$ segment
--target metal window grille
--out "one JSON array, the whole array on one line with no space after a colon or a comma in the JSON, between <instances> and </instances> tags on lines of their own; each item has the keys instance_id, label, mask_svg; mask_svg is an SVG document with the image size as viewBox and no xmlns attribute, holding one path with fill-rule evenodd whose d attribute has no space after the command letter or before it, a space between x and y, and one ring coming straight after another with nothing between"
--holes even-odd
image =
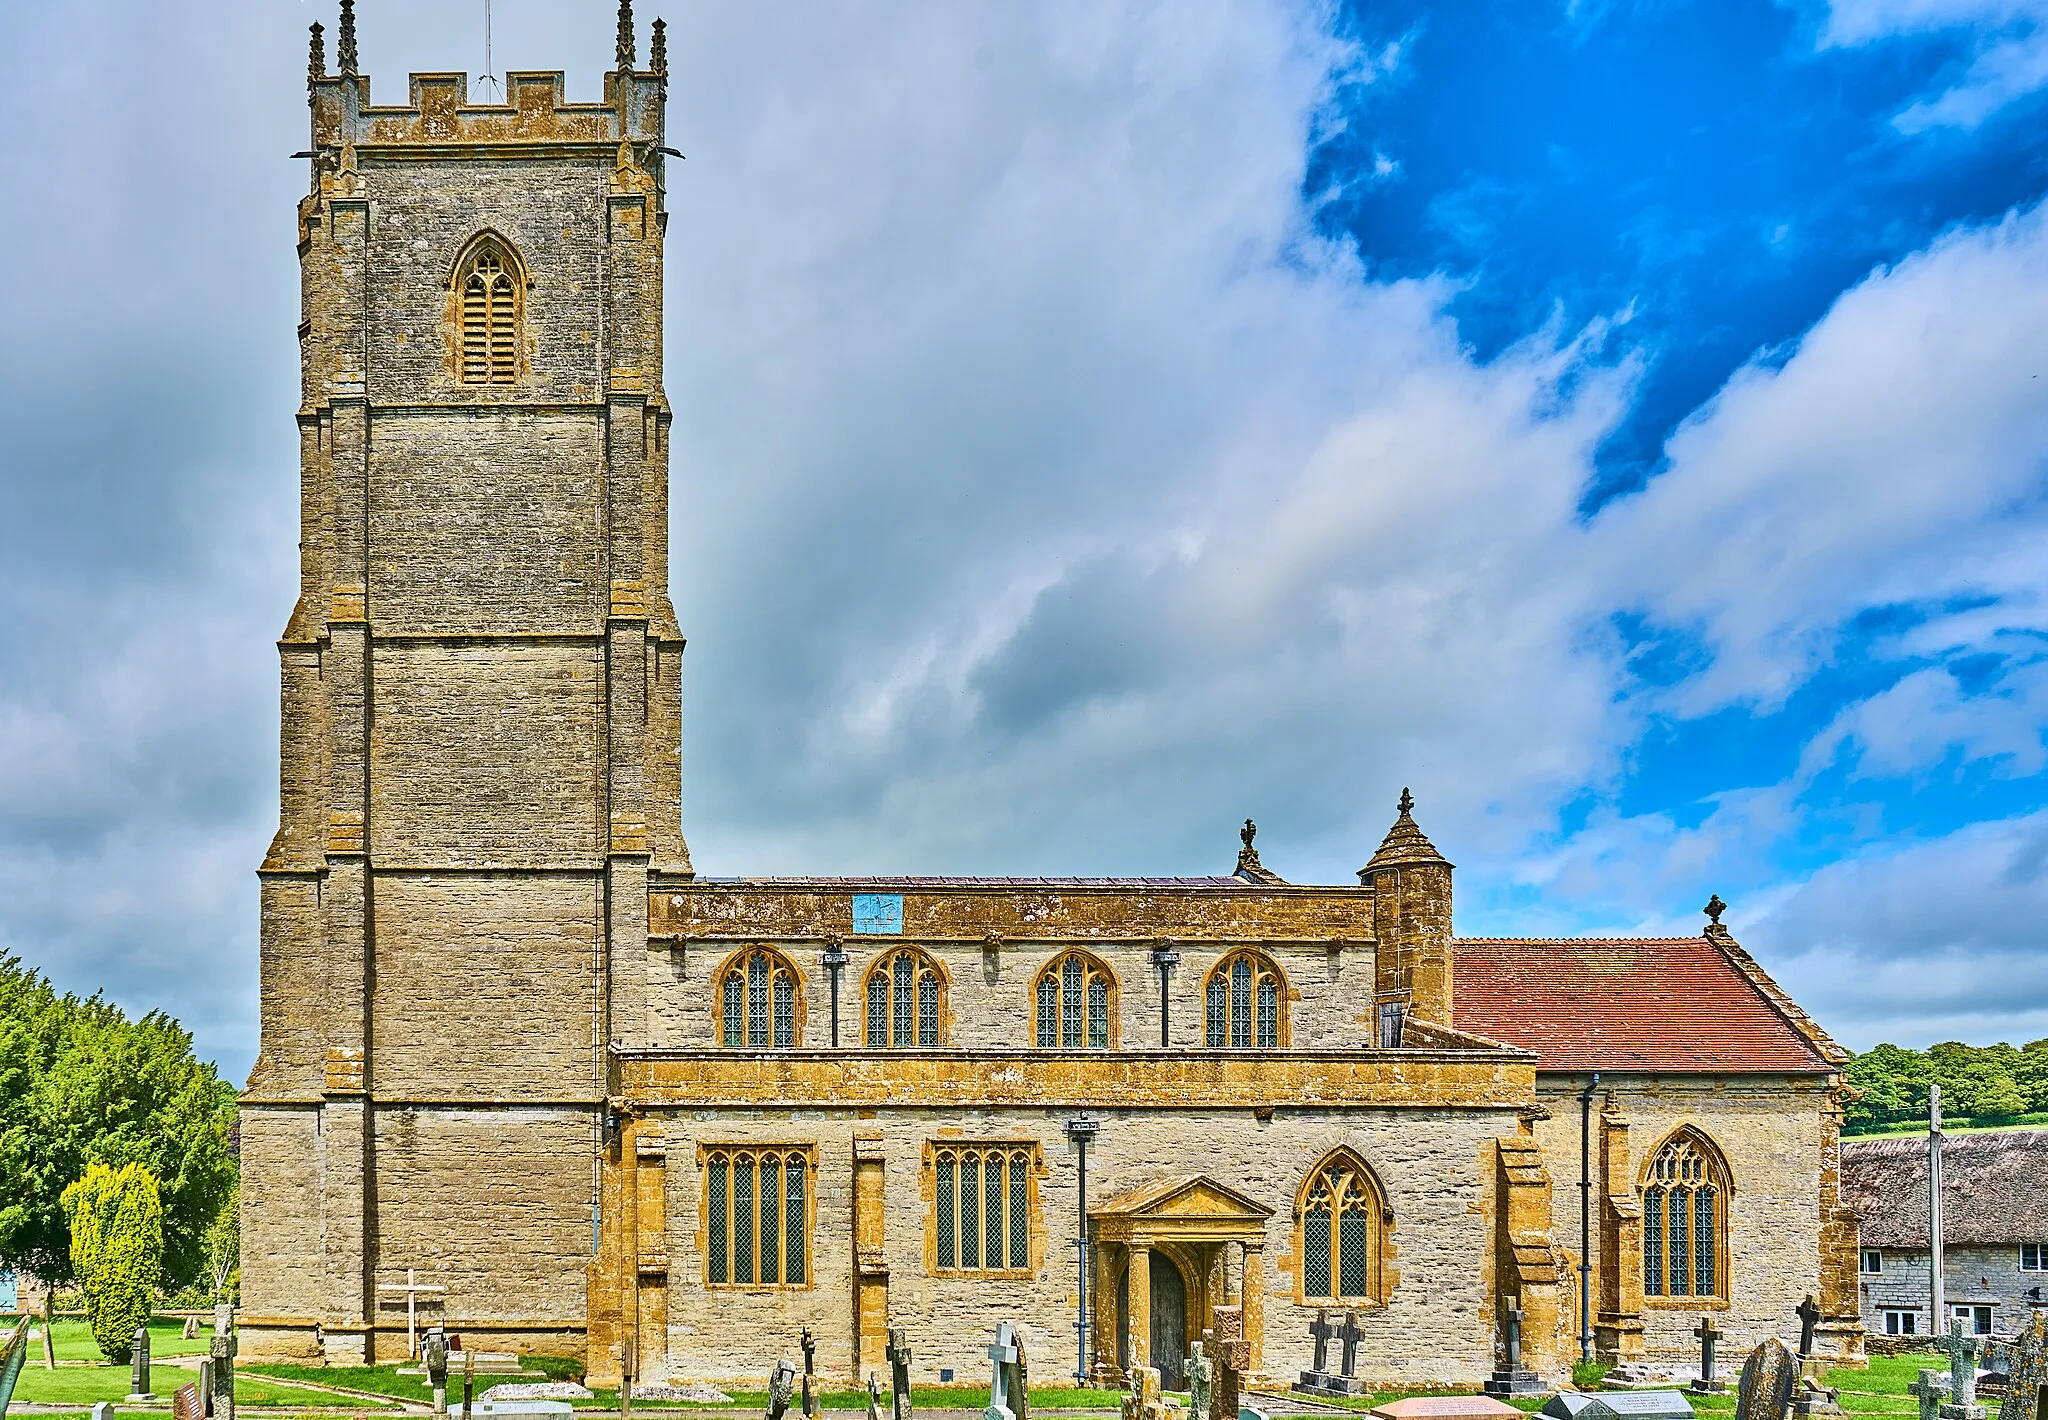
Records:
<instances>
[{"instance_id":1,"label":"metal window grille","mask_svg":"<svg viewBox=\"0 0 2048 1420\"><path fill-rule=\"evenodd\" d=\"M1008 1208L1009 1246L1009 1267L1017 1269L1029 1268L1029 1249L1027 1159L1022 1152L1011 1154L1008 1162L1009 1182Z\"/></svg>"},{"instance_id":2,"label":"metal window grille","mask_svg":"<svg viewBox=\"0 0 2048 1420\"><path fill-rule=\"evenodd\" d=\"M867 1044L872 1047L884 1047L888 1045L888 979L886 973L878 971L869 977L867 992Z\"/></svg>"},{"instance_id":3,"label":"metal window grille","mask_svg":"<svg viewBox=\"0 0 2048 1420\"><path fill-rule=\"evenodd\" d=\"M724 1011L723 1044L734 1047L745 1044L744 1017L744 982L740 971L734 970L727 974L723 987Z\"/></svg>"},{"instance_id":4,"label":"metal window grille","mask_svg":"<svg viewBox=\"0 0 2048 1420\"><path fill-rule=\"evenodd\" d=\"M749 957L747 965L748 1026L747 1043L751 1045L765 1044L768 1040L769 970L766 954L756 952Z\"/></svg>"},{"instance_id":5,"label":"metal window grille","mask_svg":"<svg viewBox=\"0 0 2048 1420\"><path fill-rule=\"evenodd\" d=\"M1654 1186L1646 1190L1643 1213L1644 1265L1644 1290L1648 1295L1665 1295L1663 1253L1664 1190Z\"/></svg>"},{"instance_id":6,"label":"metal window grille","mask_svg":"<svg viewBox=\"0 0 2048 1420\"><path fill-rule=\"evenodd\" d=\"M1361 1298L1367 1295L1370 1254L1369 1232L1370 1224L1362 1199L1357 1196L1354 1189L1347 1192L1339 1218L1338 1256L1340 1263L1341 1295L1348 1298Z\"/></svg>"},{"instance_id":7,"label":"metal window grille","mask_svg":"<svg viewBox=\"0 0 2048 1420\"><path fill-rule=\"evenodd\" d=\"M1228 1017L1226 981L1219 975L1210 980L1207 990L1207 1015L1206 1044L1212 1048L1221 1048L1226 1044L1227 1022Z\"/></svg>"},{"instance_id":8,"label":"metal window grille","mask_svg":"<svg viewBox=\"0 0 2048 1420\"><path fill-rule=\"evenodd\" d=\"M1693 1194L1695 1216L1694 1231L1695 1260L1693 1270L1694 1290L1697 1295L1710 1296L1716 1292L1716 1194L1709 1188L1702 1187Z\"/></svg>"},{"instance_id":9,"label":"metal window grille","mask_svg":"<svg viewBox=\"0 0 2048 1420\"><path fill-rule=\"evenodd\" d=\"M1249 1048L1252 1039L1251 998L1252 965L1248 959L1240 956L1230 967L1231 1046L1237 1048Z\"/></svg>"},{"instance_id":10,"label":"metal window grille","mask_svg":"<svg viewBox=\"0 0 2048 1420\"><path fill-rule=\"evenodd\" d=\"M776 970L773 980L774 1008L774 1045L778 1048L792 1048L794 1044L794 982L788 971Z\"/></svg>"},{"instance_id":11,"label":"metal window grille","mask_svg":"<svg viewBox=\"0 0 2048 1420\"><path fill-rule=\"evenodd\" d=\"M918 1043L922 1046L935 1046L939 1044L939 985L936 972L928 968L917 975Z\"/></svg>"},{"instance_id":12,"label":"metal window grille","mask_svg":"<svg viewBox=\"0 0 2048 1420\"><path fill-rule=\"evenodd\" d=\"M738 1283L754 1283L757 1279L754 1254L756 1215L754 1198L755 1160L751 1155L738 1155L733 1159L734 1247L733 1282Z\"/></svg>"},{"instance_id":13,"label":"metal window grille","mask_svg":"<svg viewBox=\"0 0 2048 1420\"><path fill-rule=\"evenodd\" d=\"M1277 980L1269 974L1261 974L1257 986L1257 1043L1260 1048L1275 1048L1277 1044L1278 1002Z\"/></svg>"},{"instance_id":14,"label":"metal window grille","mask_svg":"<svg viewBox=\"0 0 2048 1420\"><path fill-rule=\"evenodd\" d=\"M710 1235L707 1250L707 1280L714 1284L724 1284L730 1281L728 1246L731 1222L728 1188L729 1161L724 1156L714 1156L709 1160L707 1186Z\"/></svg>"},{"instance_id":15,"label":"metal window grille","mask_svg":"<svg viewBox=\"0 0 2048 1420\"><path fill-rule=\"evenodd\" d=\"M1059 1044L1058 1030L1059 1020L1059 985L1053 975L1049 974L1040 980L1038 988L1037 1043L1040 1048L1052 1048Z\"/></svg>"},{"instance_id":16,"label":"metal window grille","mask_svg":"<svg viewBox=\"0 0 2048 1420\"><path fill-rule=\"evenodd\" d=\"M1690 1263L1689 1193L1673 1189L1668 1198L1669 1212L1670 1253L1668 1267L1672 1296L1692 1295Z\"/></svg>"},{"instance_id":17,"label":"metal window grille","mask_svg":"<svg viewBox=\"0 0 2048 1420\"><path fill-rule=\"evenodd\" d=\"M1332 1286L1332 1240L1330 1199L1326 1186L1320 1193L1312 1195L1304 1216L1304 1294L1312 1298L1335 1298Z\"/></svg>"},{"instance_id":18,"label":"metal window grille","mask_svg":"<svg viewBox=\"0 0 2048 1420\"><path fill-rule=\"evenodd\" d=\"M936 1161L935 1218L937 1267L948 1270L957 1267L956 1224L955 1158L949 1154L941 1154Z\"/></svg>"},{"instance_id":19,"label":"metal window grille","mask_svg":"<svg viewBox=\"0 0 2048 1420\"><path fill-rule=\"evenodd\" d=\"M917 963L908 953L900 953L894 958L892 972L892 987L894 1026L892 1045L909 1045L913 1039L914 979Z\"/></svg>"},{"instance_id":20,"label":"metal window grille","mask_svg":"<svg viewBox=\"0 0 2048 1420\"><path fill-rule=\"evenodd\" d=\"M961 1267L965 1269L977 1269L981 1266L979 1206L979 1158L971 1153L960 1156L960 1187L961 1209L960 1225Z\"/></svg>"},{"instance_id":21,"label":"metal window grille","mask_svg":"<svg viewBox=\"0 0 2048 1420\"><path fill-rule=\"evenodd\" d=\"M791 1156L785 1163L785 1223L784 1234L786 1253L785 1280L792 1285L802 1285L807 1281L808 1223L806 1199L806 1161L800 1156Z\"/></svg>"},{"instance_id":22,"label":"metal window grille","mask_svg":"<svg viewBox=\"0 0 2048 1420\"><path fill-rule=\"evenodd\" d=\"M759 1252L761 1283L771 1285L780 1281L780 1189L781 1177L780 1160L772 1155L760 1160Z\"/></svg>"},{"instance_id":23,"label":"metal window grille","mask_svg":"<svg viewBox=\"0 0 2048 1420\"><path fill-rule=\"evenodd\" d=\"M1664 1144L1652 1161L1644 1197L1644 1288L1646 1295L1711 1297L1718 1294L1721 1280L1718 1267L1719 1235L1726 1222L1719 1202L1720 1184L1716 1166L1703 1146L1683 1136Z\"/></svg>"},{"instance_id":24,"label":"metal window grille","mask_svg":"<svg viewBox=\"0 0 2048 1420\"><path fill-rule=\"evenodd\" d=\"M1003 1212L1004 1190L1004 1160L1001 1154L986 1155L983 1161L985 1246L983 1254L987 1267L994 1269L1003 1267L1005 1235Z\"/></svg>"},{"instance_id":25,"label":"metal window grille","mask_svg":"<svg viewBox=\"0 0 2048 1420\"><path fill-rule=\"evenodd\" d=\"M1108 983L1098 975L1091 974L1088 984L1088 1043L1091 1048L1107 1048L1109 1041Z\"/></svg>"},{"instance_id":26,"label":"metal window grille","mask_svg":"<svg viewBox=\"0 0 2048 1420\"><path fill-rule=\"evenodd\" d=\"M1079 958L1069 957L1061 969L1061 1046L1069 1048L1079 1047L1082 1042L1082 1001L1085 970Z\"/></svg>"}]
</instances>

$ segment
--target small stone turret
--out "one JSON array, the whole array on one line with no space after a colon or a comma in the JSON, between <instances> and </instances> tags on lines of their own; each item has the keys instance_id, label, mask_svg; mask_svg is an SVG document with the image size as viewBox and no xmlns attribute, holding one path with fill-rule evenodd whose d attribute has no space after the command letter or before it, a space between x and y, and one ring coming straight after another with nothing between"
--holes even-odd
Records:
<instances>
[{"instance_id":1,"label":"small stone turret","mask_svg":"<svg viewBox=\"0 0 2048 1420\"><path fill-rule=\"evenodd\" d=\"M1372 858L1359 872L1360 883L1375 889L1374 916L1378 950L1375 988L1380 1014L1382 1043L1391 1044L1388 1007L1401 1007L1400 1013L1444 1025L1452 1024L1452 865L1431 843L1412 816L1413 797L1405 787L1398 805L1398 817Z\"/></svg>"}]
</instances>

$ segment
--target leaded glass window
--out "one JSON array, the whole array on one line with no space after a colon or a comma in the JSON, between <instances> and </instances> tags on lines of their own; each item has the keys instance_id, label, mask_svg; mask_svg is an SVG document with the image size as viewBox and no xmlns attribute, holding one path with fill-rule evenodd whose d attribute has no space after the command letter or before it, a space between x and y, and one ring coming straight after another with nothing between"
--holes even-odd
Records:
<instances>
[{"instance_id":1,"label":"leaded glass window","mask_svg":"<svg viewBox=\"0 0 2048 1420\"><path fill-rule=\"evenodd\" d=\"M721 1043L729 1047L760 1047L791 1048L796 1045L800 988L795 968L778 953L756 947L726 964L719 986Z\"/></svg>"},{"instance_id":2,"label":"leaded glass window","mask_svg":"<svg viewBox=\"0 0 2048 1420\"><path fill-rule=\"evenodd\" d=\"M935 1146L930 1155L934 1178L931 1232L933 1267L939 1273L996 1273L1030 1270L1031 1211L1035 1200L1035 1149L1027 1144L946 1144Z\"/></svg>"},{"instance_id":3,"label":"leaded glass window","mask_svg":"<svg viewBox=\"0 0 2048 1420\"><path fill-rule=\"evenodd\" d=\"M1037 1016L1035 1035L1040 1047L1107 1049L1115 1033L1116 985L1108 967L1092 956L1072 951L1056 959L1043 970L1036 987Z\"/></svg>"},{"instance_id":4,"label":"leaded glass window","mask_svg":"<svg viewBox=\"0 0 2048 1420\"><path fill-rule=\"evenodd\" d=\"M1726 1221L1724 1200L1727 1190L1725 1172L1712 1146L1689 1130L1666 1142L1652 1158L1643 1192L1643 1281L1646 1296L1705 1299L1720 1296L1723 1283L1719 1263Z\"/></svg>"},{"instance_id":5,"label":"leaded glass window","mask_svg":"<svg viewBox=\"0 0 2048 1420\"><path fill-rule=\"evenodd\" d=\"M706 1236L704 1250L706 1283L713 1286L765 1287L806 1284L809 1276L808 1151L779 1147L720 1147L705 1155Z\"/></svg>"},{"instance_id":6,"label":"leaded glass window","mask_svg":"<svg viewBox=\"0 0 2048 1420\"><path fill-rule=\"evenodd\" d=\"M1301 1217L1302 1291L1305 1302L1378 1300L1383 1210L1377 1183L1359 1160L1346 1151L1322 1164L1311 1177L1303 1198Z\"/></svg>"},{"instance_id":7,"label":"leaded glass window","mask_svg":"<svg viewBox=\"0 0 2048 1420\"><path fill-rule=\"evenodd\" d=\"M938 1046L941 1042L941 980L938 967L929 956L914 948L905 947L886 954L871 967L867 980L868 1001L866 1043L871 1047Z\"/></svg>"},{"instance_id":8,"label":"leaded glass window","mask_svg":"<svg viewBox=\"0 0 2048 1420\"><path fill-rule=\"evenodd\" d=\"M1206 989L1206 1044L1212 1048L1276 1048L1281 1040L1280 1014L1284 997L1282 980L1276 965L1263 953L1247 949L1227 955L1211 972Z\"/></svg>"}]
</instances>

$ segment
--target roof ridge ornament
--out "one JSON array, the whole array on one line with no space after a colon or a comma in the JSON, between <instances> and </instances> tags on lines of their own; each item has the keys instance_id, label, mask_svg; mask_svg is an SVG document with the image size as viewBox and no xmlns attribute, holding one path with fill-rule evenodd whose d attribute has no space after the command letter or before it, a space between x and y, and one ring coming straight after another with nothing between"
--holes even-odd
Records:
<instances>
[{"instance_id":1,"label":"roof ridge ornament","mask_svg":"<svg viewBox=\"0 0 2048 1420\"><path fill-rule=\"evenodd\" d=\"M354 77L358 71L358 53L354 7L354 0L340 0L340 11L338 37L338 64L340 74L344 77Z\"/></svg>"},{"instance_id":2,"label":"roof ridge ornament","mask_svg":"<svg viewBox=\"0 0 2048 1420\"><path fill-rule=\"evenodd\" d=\"M1248 817L1239 834L1242 844L1234 871L1234 875L1257 883L1271 885L1283 884L1284 880L1261 864L1258 853L1253 844L1257 829L1254 820Z\"/></svg>"},{"instance_id":3,"label":"roof ridge ornament","mask_svg":"<svg viewBox=\"0 0 2048 1420\"><path fill-rule=\"evenodd\" d=\"M1397 818L1368 863L1358 873L1361 883L1368 882L1370 874L1382 868L1404 865L1433 864L1448 868L1452 866L1428 839L1412 816L1415 801L1409 789L1404 786L1397 804Z\"/></svg>"},{"instance_id":4,"label":"roof ridge ornament","mask_svg":"<svg viewBox=\"0 0 2048 1420\"><path fill-rule=\"evenodd\" d=\"M1721 927L1721 914L1727 909L1727 904L1719 897L1718 893L1714 893L1702 910L1710 920L1711 927Z\"/></svg>"}]
</instances>

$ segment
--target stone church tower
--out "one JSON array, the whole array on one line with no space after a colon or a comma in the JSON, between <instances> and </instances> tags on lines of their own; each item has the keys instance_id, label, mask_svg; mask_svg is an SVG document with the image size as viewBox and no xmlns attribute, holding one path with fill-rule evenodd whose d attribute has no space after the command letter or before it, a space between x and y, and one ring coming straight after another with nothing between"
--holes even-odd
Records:
<instances>
[{"instance_id":1,"label":"stone church tower","mask_svg":"<svg viewBox=\"0 0 2048 1420\"><path fill-rule=\"evenodd\" d=\"M661 346L665 60L660 22L643 68L627 10L601 103L565 103L562 73L509 73L503 102L473 103L462 74L413 74L404 104L377 107L358 68L352 4L343 0L334 75L313 26L310 73L312 185L297 214L302 275L301 592L282 639L281 823L261 869L262 1051L242 1100L246 1333L251 1354L321 1354L337 1362L387 1358L408 1267L446 1287L431 1315L519 1349L577 1350L583 1336L585 1271L593 1252L610 1042L634 1043L644 1024L611 1015L646 970L648 874L688 875L679 817L680 637L668 594L667 426Z\"/></svg>"}]
</instances>

